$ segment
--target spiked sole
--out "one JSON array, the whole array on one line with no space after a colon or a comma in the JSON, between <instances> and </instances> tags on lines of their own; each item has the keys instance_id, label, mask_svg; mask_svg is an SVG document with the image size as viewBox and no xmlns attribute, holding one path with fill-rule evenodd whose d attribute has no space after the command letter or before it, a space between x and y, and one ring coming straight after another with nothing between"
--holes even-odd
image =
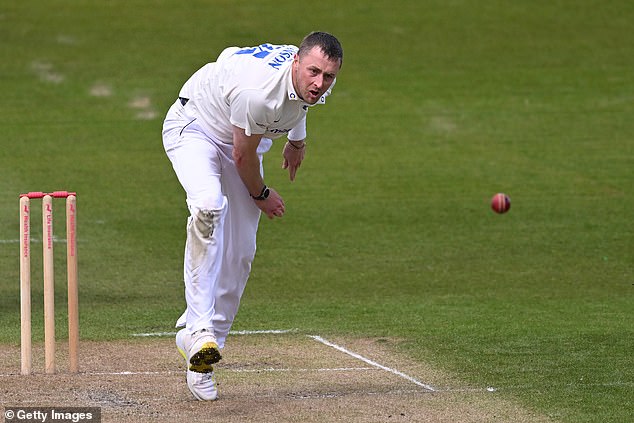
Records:
<instances>
[{"instance_id":1,"label":"spiked sole","mask_svg":"<svg viewBox=\"0 0 634 423\"><path fill-rule=\"evenodd\" d=\"M198 352L191 357L189 361L190 363L189 370L200 373L209 373L213 371L213 364L217 363L222 358L218 349L218 345L212 342L206 342Z\"/></svg>"}]
</instances>

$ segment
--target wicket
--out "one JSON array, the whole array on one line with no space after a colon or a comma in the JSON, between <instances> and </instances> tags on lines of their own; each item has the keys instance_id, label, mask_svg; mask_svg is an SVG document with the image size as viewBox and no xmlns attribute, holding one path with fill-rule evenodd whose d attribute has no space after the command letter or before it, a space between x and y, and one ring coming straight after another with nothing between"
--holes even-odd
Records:
<instances>
[{"instance_id":1,"label":"wicket","mask_svg":"<svg viewBox=\"0 0 634 423\"><path fill-rule=\"evenodd\" d=\"M78 305L77 257L76 232L76 193L65 191L56 191L52 193L38 192L31 192L20 195L20 287L21 309L21 373L28 376L32 370L31 302L30 235L30 200L42 198L43 269L44 289L45 372L50 374L55 373L55 327L54 304L54 266L53 243L53 198L66 198L67 273L68 295L69 364L69 372L78 373L79 320Z\"/></svg>"}]
</instances>

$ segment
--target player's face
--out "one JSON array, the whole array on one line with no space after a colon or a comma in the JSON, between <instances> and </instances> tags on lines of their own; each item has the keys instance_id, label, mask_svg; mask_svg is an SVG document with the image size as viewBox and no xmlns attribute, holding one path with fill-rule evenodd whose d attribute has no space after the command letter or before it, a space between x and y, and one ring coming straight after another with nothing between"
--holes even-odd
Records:
<instances>
[{"instance_id":1,"label":"player's face","mask_svg":"<svg viewBox=\"0 0 634 423\"><path fill-rule=\"evenodd\" d=\"M331 60L323 53L319 47L314 47L300 58L297 54L293 63L293 84L296 91L302 100L310 104L315 104L333 83L340 68L340 60Z\"/></svg>"}]
</instances>

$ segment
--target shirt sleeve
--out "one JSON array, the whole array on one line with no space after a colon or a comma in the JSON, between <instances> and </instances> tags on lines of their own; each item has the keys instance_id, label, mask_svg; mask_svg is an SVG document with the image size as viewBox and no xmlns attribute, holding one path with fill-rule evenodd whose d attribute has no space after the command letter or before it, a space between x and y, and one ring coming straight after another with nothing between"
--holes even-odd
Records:
<instances>
[{"instance_id":1,"label":"shirt sleeve","mask_svg":"<svg viewBox=\"0 0 634 423\"><path fill-rule=\"evenodd\" d=\"M225 49L221 52L221 53L216 60L216 62L220 62L231 56L234 53L240 49L237 47L229 47Z\"/></svg>"},{"instance_id":2,"label":"shirt sleeve","mask_svg":"<svg viewBox=\"0 0 634 423\"><path fill-rule=\"evenodd\" d=\"M247 136L258 134L264 134L269 124L273 119L273 112L266 106L266 102L262 93L258 90L244 90L239 93L231 100L230 109L230 120L231 124L244 129Z\"/></svg>"},{"instance_id":3,"label":"shirt sleeve","mask_svg":"<svg viewBox=\"0 0 634 423\"><path fill-rule=\"evenodd\" d=\"M307 135L306 126L306 113L304 115L297 125L290 130L287 136L287 140L296 141L305 140Z\"/></svg>"}]
</instances>

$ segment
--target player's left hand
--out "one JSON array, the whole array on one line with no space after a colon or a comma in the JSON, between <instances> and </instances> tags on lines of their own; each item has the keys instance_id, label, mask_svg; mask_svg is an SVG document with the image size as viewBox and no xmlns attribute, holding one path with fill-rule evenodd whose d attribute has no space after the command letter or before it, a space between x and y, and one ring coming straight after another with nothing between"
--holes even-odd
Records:
<instances>
[{"instance_id":1,"label":"player's left hand","mask_svg":"<svg viewBox=\"0 0 634 423\"><path fill-rule=\"evenodd\" d=\"M283 152L283 160L282 169L288 169L289 173L290 180L294 181L296 173L302 162L304 158L305 150L305 143L302 141L288 141L285 145Z\"/></svg>"}]
</instances>

